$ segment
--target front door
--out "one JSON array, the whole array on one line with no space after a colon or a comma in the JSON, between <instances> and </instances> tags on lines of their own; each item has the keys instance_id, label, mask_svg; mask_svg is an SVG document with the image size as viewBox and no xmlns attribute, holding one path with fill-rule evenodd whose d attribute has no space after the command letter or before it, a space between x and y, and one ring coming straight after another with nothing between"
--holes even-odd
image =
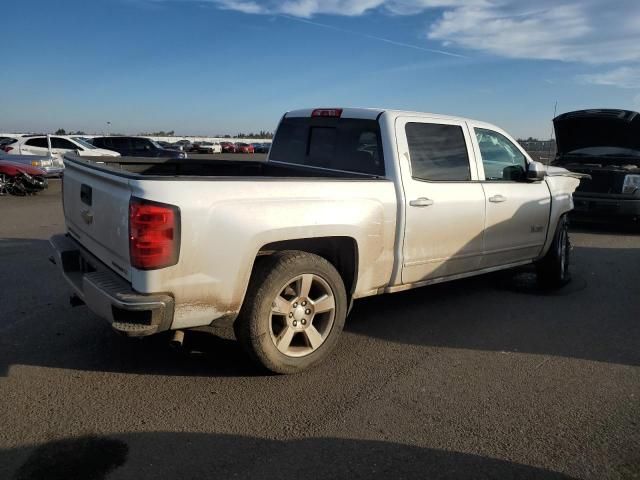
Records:
<instances>
[{"instance_id":1,"label":"front door","mask_svg":"<svg viewBox=\"0 0 640 480\"><path fill-rule=\"evenodd\" d=\"M485 220L485 200L483 188L478 179L470 138L466 123L421 117L399 117L396 122L396 135L401 166L405 206L405 227L403 249L402 284L409 284L478 270L483 247L483 231Z\"/></svg>"},{"instance_id":2,"label":"front door","mask_svg":"<svg viewBox=\"0 0 640 480\"><path fill-rule=\"evenodd\" d=\"M477 127L473 128L477 141L477 156L483 160L480 165L483 187L486 198L486 226L485 224L483 267L490 267L530 260L538 256L546 240L550 211L550 193L545 181L527 182L526 175L528 160L522 152L511 140L501 133L484 128Z\"/></svg>"}]
</instances>

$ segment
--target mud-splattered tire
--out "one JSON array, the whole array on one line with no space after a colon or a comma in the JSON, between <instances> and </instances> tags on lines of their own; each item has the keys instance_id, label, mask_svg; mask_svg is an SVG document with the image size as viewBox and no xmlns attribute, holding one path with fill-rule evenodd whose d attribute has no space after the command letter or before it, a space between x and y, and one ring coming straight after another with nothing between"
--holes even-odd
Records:
<instances>
[{"instance_id":1,"label":"mud-splattered tire","mask_svg":"<svg viewBox=\"0 0 640 480\"><path fill-rule=\"evenodd\" d=\"M288 374L299 372L315 366L327 357L336 345L344 325L347 309L347 297L343 280L333 265L320 256L300 251L283 251L267 257L259 258L251 278L243 306L234 326L236 337L252 358L265 368L275 373Z\"/></svg>"},{"instance_id":2,"label":"mud-splattered tire","mask_svg":"<svg viewBox=\"0 0 640 480\"><path fill-rule=\"evenodd\" d=\"M568 220L567 215L563 215L559 221L553 241L547 253L536 265L538 283L540 287L548 289L559 288L569 283L571 279L570 268L570 255L571 247L568 230Z\"/></svg>"}]
</instances>

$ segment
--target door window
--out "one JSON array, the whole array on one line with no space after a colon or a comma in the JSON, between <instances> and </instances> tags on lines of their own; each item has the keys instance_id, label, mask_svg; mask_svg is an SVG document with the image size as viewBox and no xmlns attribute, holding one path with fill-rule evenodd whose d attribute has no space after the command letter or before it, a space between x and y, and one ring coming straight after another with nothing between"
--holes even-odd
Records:
<instances>
[{"instance_id":1,"label":"door window","mask_svg":"<svg viewBox=\"0 0 640 480\"><path fill-rule=\"evenodd\" d=\"M151 150L151 147L150 142L145 139L139 138L134 138L133 141L133 150L134 150L138 152L142 151Z\"/></svg>"},{"instance_id":2,"label":"door window","mask_svg":"<svg viewBox=\"0 0 640 480\"><path fill-rule=\"evenodd\" d=\"M53 137L51 138L52 148L58 149L73 150L80 149L82 148L78 146L66 139L57 137Z\"/></svg>"},{"instance_id":3,"label":"door window","mask_svg":"<svg viewBox=\"0 0 640 480\"><path fill-rule=\"evenodd\" d=\"M28 146L43 148L48 148L48 145L46 137L38 137L36 138L32 138L26 141L24 145Z\"/></svg>"},{"instance_id":4,"label":"door window","mask_svg":"<svg viewBox=\"0 0 640 480\"><path fill-rule=\"evenodd\" d=\"M526 171L527 161L525 157L511 141L501 134L487 129L475 128L475 132L481 154L486 180L495 181L522 181L526 176Z\"/></svg>"},{"instance_id":5,"label":"door window","mask_svg":"<svg viewBox=\"0 0 640 480\"><path fill-rule=\"evenodd\" d=\"M409 150L411 165L412 177L417 180L436 181L470 181L471 177L468 153L463 131L461 126L429 123L419 123L407 123L405 129Z\"/></svg>"}]
</instances>

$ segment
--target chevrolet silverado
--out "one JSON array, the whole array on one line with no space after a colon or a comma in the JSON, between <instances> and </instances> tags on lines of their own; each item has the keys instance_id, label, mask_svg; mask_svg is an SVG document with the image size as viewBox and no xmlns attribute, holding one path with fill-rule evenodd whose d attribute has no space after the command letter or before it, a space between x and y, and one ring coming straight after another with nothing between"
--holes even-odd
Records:
<instances>
[{"instance_id":1,"label":"chevrolet silverado","mask_svg":"<svg viewBox=\"0 0 640 480\"><path fill-rule=\"evenodd\" d=\"M334 108L290 111L282 117L266 162L147 158L84 158L67 155L62 197L68 233L51 237L55 260L72 289L74 302L85 304L120 333L135 337L173 330L177 338L187 329L230 323L243 347L262 366L277 373L294 373L313 366L325 358L337 342L353 300L534 263L542 286L557 287L569 281L569 244L566 215L573 208L572 193L579 184L579 175L537 163L503 130L490 124L451 116L377 109Z\"/></svg>"}]
</instances>

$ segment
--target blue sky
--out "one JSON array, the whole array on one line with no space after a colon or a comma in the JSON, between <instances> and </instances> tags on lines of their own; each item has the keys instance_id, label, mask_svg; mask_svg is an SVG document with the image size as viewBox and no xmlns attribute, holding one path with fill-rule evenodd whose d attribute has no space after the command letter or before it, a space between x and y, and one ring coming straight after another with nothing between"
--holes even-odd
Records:
<instances>
[{"instance_id":1,"label":"blue sky","mask_svg":"<svg viewBox=\"0 0 640 480\"><path fill-rule=\"evenodd\" d=\"M467 116L496 123L518 136L549 137L555 100L559 113L575 109L604 107L640 110L640 1L634 0L369 0L57 0L9 0L3 3L2 35L4 62L0 76L0 131L43 131L61 128L100 133L107 130L106 121L112 122L111 130L126 133L172 129L181 134L218 134L274 129L283 111L310 106L359 106L397 108Z\"/></svg>"}]
</instances>

